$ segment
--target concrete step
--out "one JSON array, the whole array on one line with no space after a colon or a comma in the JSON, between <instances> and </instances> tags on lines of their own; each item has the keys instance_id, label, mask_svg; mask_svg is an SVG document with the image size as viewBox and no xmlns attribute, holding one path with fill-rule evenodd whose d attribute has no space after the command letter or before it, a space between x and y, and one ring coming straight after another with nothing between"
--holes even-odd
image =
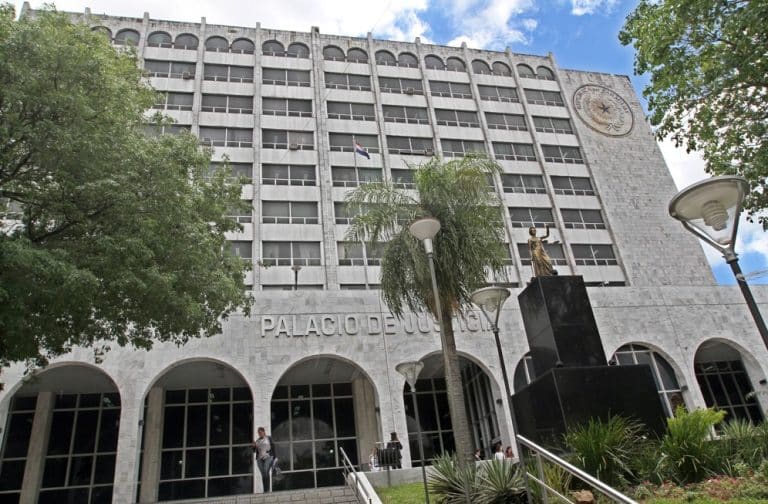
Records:
<instances>
[{"instance_id":1,"label":"concrete step","mask_svg":"<svg viewBox=\"0 0 768 504\"><path fill-rule=\"evenodd\" d=\"M358 501L352 489L346 486L317 488L275 492L266 494L252 494L201 499L169 501L163 502L177 504L298 504L302 503L325 504L358 504Z\"/></svg>"}]
</instances>

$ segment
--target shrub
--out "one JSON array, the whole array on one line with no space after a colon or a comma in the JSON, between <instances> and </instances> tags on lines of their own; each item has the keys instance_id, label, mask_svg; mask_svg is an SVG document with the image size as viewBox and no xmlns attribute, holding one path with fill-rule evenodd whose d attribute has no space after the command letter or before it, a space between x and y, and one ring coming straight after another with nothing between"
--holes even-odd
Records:
<instances>
[{"instance_id":1,"label":"shrub","mask_svg":"<svg viewBox=\"0 0 768 504\"><path fill-rule=\"evenodd\" d=\"M467 502L475 502L479 499L478 484L478 472L475 463L461 463L456 456L441 455L433 459L433 472L429 477L428 484L430 492L435 494L440 502L446 504L463 504Z\"/></svg>"},{"instance_id":2,"label":"shrub","mask_svg":"<svg viewBox=\"0 0 768 504\"><path fill-rule=\"evenodd\" d=\"M566 446L574 452L575 461L582 469L611 486L623 486L631 475L630 462L633 458L633 453L641 438L642 426L637 422L618 416L614 416L605 421L598 419L591 419L585 424L570 430L564 436Z\"/></svg>"},{"instance_id":3,"label":"shrub","mask_svg":"<svg viewBox=\"0 0 768 504\"><path fill-rule=\"evenodd\" d=\"M522 504L526 502L526 490L522 470L518 464L506 461L492 460L480 466L478 481L480 485L478 503L487 504L518 503Z\"/></svg>"},{"instance_id":4,"label":"shrub","mask_svg":"<svg viewBox=\"0 0 768 504\"><path fill-rule=\"evenodd\" d=\"M725 462L726 473L733 474L730 469L745 465L751 469L757 469L763 460L768 459L768 430L765 423L756 426L743 419L735 419L722 425L720 432L719 446L720 456Z\"/></svg>"},{"instance_id":5,"label":"shrub","mask_svg":"<svg viewBox=\"0 0 768 504\"><path fill-rule=\"evenodd\" d=\"M661 457L659 463L659 472L663 479L671 479L681 484L699 481L709 474L716 472L718 464L718 448L710 439L714 426L722 422L726 412L709 409L699 409L688 412L680 406L676 411L676 417L667 419L668 429L660 443Z\"/></svg>"}]
</instances>

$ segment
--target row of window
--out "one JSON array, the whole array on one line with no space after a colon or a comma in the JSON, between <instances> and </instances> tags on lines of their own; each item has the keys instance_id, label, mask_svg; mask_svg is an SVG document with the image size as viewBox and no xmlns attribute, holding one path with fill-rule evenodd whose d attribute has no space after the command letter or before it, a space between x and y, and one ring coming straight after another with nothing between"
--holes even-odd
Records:
<instances>
[{"instance_id":1,"label":"row of window","mask_svg":"<svg viewBox=\"0 0 768 504\"><path fill-rule=\"evenodd\" d=\"M147 46L194 50L198 49L199 39L191 34L181 34L174 39L166 32L156 31L147 36ZM231 43L222 36L210 36L205 43L205 50L212 52L226 52L244 54L252 54L256 51L254 43L246 38L238 38ZM289 44L287 48L276 39L262 43L262 55L301 58L310 58L309 46L296 42ZM368 53L360 48L350 48L346 54L337 46L330 45L323 48L323 59L333 61L344 61L356 63L369 63ZM419 68L418 58L412 53L402 52L397 56L386 50L380 50L375 53L375 61L378 65ZM466 65L462 59L455 57L448 57L445 61L437 55L431 54L424 57L425 68L462 72L466 72ZM485 61L476 59L471 62L472 73L512 77L512 71L507 63L496 61L490 65ZM105 34L117 45L138 45L141 36L137 31L129 29L119 31L113 39L111 31L105 27L95 27L94 30ZM535 71L531 66L522 63L517 65L519 77L549 80L555 80L553 71L545 66L538 66Z\"/></svg>"},{"instance_id":2,"label":"row of window","mask_svg":"<svg viewBox=\"0 0 768 504\"><path fill-rule=\"evenodd\" d=\"M145 60L144 67L148 77L194 79L197 63L161 60ZM203 79L210 81L239 82L254 82L254 67L213 64L205 64L203 68ZM311 86L310 71L264 68L262 76L262 84L307 87ZM365 75L325 72L324 77L326 88L366 91L372 91L370 75ZM424 95L423 81L418 79L379 77L381 91L387 93L418 95ZM467 83L429 80L430 93L434 96L468 99L472 99L471 86ZM480 99L486 101L519 102L519 96L516 88L490 85L477 85ZM530 103L555 106L565 106L560 92L524 88L525 97Z\"/></svg>"},{"instance_id":3,"label":"row of window","mask_svg":"<svg viewBox=\"0 0 768 504\"><path fill-rule=\"evenodd\" d=\"M263 252L260 264L264 266L322 266L321 242L295 241L262 241ZM337 242L338 265L345 266L380 265L383 251L383 243L370 244ZM576 265L585 266L614 266L618 264L612 245L606 244L570 244ZM251 260L253 253L251 241L231 241L232 254L244 259ZM544 244L554 265L568 265L562 245L558 243ZM531 256L528 243L517 243L517 248L523 265L530 265ZM509 263L513 263L508 249Z\"/></svg>"}]
</instances>

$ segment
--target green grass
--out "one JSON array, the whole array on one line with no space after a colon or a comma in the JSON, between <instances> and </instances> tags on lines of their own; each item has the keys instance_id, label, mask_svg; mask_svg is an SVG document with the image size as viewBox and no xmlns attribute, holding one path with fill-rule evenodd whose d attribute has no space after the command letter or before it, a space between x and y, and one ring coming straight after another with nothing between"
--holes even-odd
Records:
<instances>
[{"instance_id":1,"label":"green grass","mask_svg":"<svg viewBox=\"0 0 768 504\"><path fill-rule=\"evenodd\" d=\"M642 504L678 504L682 503L699 504L722 504L724 501L707 497L694 498L690 500L687 498L683 497L678 499L663 498L655 499L642 500ZM730 504L768 504L768 500L764 499L754 499L745 498L741 499L730 499L726 502Z\"/></svg>"},{"instance_id":2,"label":"green grass","mask_svg":"<svg viewBox=\"0 0 768 504\"><path fill-rule=\"evenodd\" d=\"M376 491L384 504L424 504L425 500L424 486L422 482L386 487L376 488Z\"/></svg>"}]
</instances>

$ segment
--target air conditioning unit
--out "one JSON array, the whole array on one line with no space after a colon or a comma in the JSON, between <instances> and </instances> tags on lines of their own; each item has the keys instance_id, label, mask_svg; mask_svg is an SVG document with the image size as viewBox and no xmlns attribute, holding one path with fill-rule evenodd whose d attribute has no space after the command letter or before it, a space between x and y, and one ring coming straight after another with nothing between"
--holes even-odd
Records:
<instances>
[{"instance_id":1,"label":"air conditioning unit","mask_svg":"<svg viewBox=\"0 0 768 504\"><path fill-rule=\"evenodd\" d=\"M426 154L424 155L430 156L434 155L434 153L433 149L425 149L424 153Z\"/></svg>"},{"instance_id":2,"label":"air conditioning unit","mask_svg":"<svg viewBox=\"0 0 768 504\"><path fill-rule=\"evenodd\" d=\"M296 143L292 143L290 144L289 145L289 149L292 150L299 150L299 145Z\"/></svg>"},{"instance_id":3,"label":"air conditioning unit","mask_svg":"<svg viewBox=\"0 0 768 504\"><path fill-rule=\"evenodd\" d=\"M405 89L405 94L409 95L413 95L415 93L415 89L410 87Z\"/></svg>"},{"instance_id":4,"label":"air conditioning unit","mask_svg":"<svg viewBox=\"0 0 768 504\"><path fill-rule=\"evenodd\" d=\"M189 80L194 79L194 75L188 72L183 72L182 77L184 79Z\"/></svg>"}]
</instances>

